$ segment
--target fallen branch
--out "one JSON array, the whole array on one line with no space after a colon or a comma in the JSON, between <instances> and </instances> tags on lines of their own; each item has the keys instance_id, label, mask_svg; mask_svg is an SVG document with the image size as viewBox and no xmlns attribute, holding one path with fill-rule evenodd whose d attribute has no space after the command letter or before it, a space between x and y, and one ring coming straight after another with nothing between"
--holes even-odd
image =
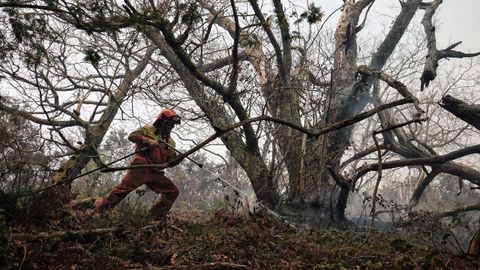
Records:
<instances>
[{"instance_id":1,"label":"fallen branch","mask_svg":"<svg viewBox=\"0 0 480 270\"><path fill-rule=\"evenodd\" d=\"M58 238L65 241L80 240L94 240L96 237L107 234L120 234L126 232L126 228L121 226L116 226L112 227L93 229L88 229L73 231L64 231L42 232L36 234L30 233L12 233L11 236L13 239L18 240L30 241L32 242L37 240L44 239ZM163 227L159 223L154 222L135 230L144 230L153 229L157 227ZM171 224L170 223L167 227L175 230L183 233L183 230Z\"/></svg>"}]
</instances>

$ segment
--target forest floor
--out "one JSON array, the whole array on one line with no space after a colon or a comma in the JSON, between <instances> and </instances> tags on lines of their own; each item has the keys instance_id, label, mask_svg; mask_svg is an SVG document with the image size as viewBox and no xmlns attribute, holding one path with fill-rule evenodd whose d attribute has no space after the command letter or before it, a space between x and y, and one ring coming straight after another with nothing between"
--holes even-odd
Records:
<instances>
[{"instance_id":1,"label":"forest floor","mask_svg":"<svg viewBox=\"0 0 480 270\"><path fill-rule=\"evenodd\" d=\"M160 230L151 225L145 216L130 215L126 221L127 212L97 216L67 215L61 219L41 224L7 224L5 234L7 239L6 252L7 269L476 269L478 264L477 259L440 248L433 248L417 237L405 233L373 231L368 237L366 233L334 229L316 231L304 229L295 229L281 221L262 213L242 215L238 212L225 209L212 213L189 210L175 211L171 214L166 229Z\"/></svg>"}]
</instances>

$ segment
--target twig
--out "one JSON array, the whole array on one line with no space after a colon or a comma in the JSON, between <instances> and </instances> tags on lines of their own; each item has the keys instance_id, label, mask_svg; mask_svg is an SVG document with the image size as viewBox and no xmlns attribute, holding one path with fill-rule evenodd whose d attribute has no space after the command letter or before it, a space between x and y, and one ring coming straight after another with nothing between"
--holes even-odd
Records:
<instances>
[{"instance_id":1,"label":"twig","mask_svg":"<svg viewBox=\"0 0 480 270\"><path fill-rule=\"evenodd\" d=\"M22 267L25 261L27 253L27 249L26 245L22 245L24 251L24 255L21 263L18 269L20 269L18 270L22 269Z\"/></svg>"},{"instance_id":2,"label":"twig","mask_svg":"<svg viewBox=\"0 0 480 270\"><path fill-rule=\"evenodd\" d=\"M378 141L376 137L376 133L373 133L372 135L377 151L378 160L377 162L378 166L377 171L377 179L373 194L372 203L371 216L371 221L365 242L367 242L370 237L374 224L376 213L375 214L376 209L376 205L378 189L382 176L382 160L381 149L379 145Z\"/></svg>"},{"instance_id":3,"label":"twig","mask_svg":"<svg viewBox=\"0 0 480 270\"><path fill-rule=\"evenodd\" d=\"M41 232L37 234L23 233L11 233L11 238L18 240L35 241L40 239L59 238L65 240L72 240L80 238L86 238L111 233L116 233L126 231L126 228L121 226L112 226L114 227L92 229L88 229L73 231L61 231L45 232ZM157 224L150 224L140 228L140 230L144 230L153 228L157 226ZM169 224L167 227L175 230L179 232L183 232L183 230L172 224Z\"/></svg>"},{"instance_id":4,"label":"twig","mask_svg":"<svg viewBox=\"0 0 480 270\"><path fill-rule=\"evenodd\" d=\"M462 246L459 241L455 235L452 230L449 230L449 232L452 237L455 241L457 245L457 251L458 251L462 254L466 253L465 252L462 247Z\"/></svg>"},{"instance_id":5,"label":"twig","mask_svg":"<svg viewBox=\"0 0 480 270\"><path fill-rule=\"evenodd\" d=\"M382 166L385 169L390 169L394 168L407 166L428 165L432 165L445 163L452 160L465 156L473 154L480 154L480 144L468 147L448 153L444 155L438 155L419 158L411 158L403 160L396 160L383 163ZM376 170L378 165L375 163L373 164L365 165L360 168L357 172L353 178L353 182L357 180L368 172Z\"/></svg>"},{"instance_id":6,"label":"twig","mask_svg":"<svg viewBox=\"0 0 480 270\"><path fill-rule=\"evenodd\" d=\"M405 126L410 124L415 123L423 122L428 120L428 118L421 118L419 119L415 119L402 123L389 127L386 128L381 130L375 131L374 134L377 134L387 132L391 130Z\"/></svg>"},{"instance_id":7,"label":"twig","mask_svg":"<svg viewBox=\"0 0 480 270\"><path fill-rule=\"evenodd\" d=\"M433 216L438 219L439 219L451 216L455 216L465 212L476 211L480 210L480 204L476 204L474 205L464 206L460 208L454 210L438 213Z\"/></svg>"}]
</instances>

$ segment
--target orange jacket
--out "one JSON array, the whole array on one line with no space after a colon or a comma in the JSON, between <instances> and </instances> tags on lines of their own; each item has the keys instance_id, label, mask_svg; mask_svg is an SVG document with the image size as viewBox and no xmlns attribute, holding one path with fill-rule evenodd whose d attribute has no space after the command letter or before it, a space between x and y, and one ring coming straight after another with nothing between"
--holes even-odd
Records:
<instances>
[{"instance_id":1,"label":"orange jacket","mask_svg":"<svg viewBox=\"0 0 480 270\"><path fill-rule=\"evenodd\" d=\"M133 160L132 164L160 164L165 163L171 160L176 157L176 151L165 144L167 143L175 149L175 141L168 135L156 134L154 125L146 125L133 132L128 136L128 139L136 144L136 150L138 151L143 148L149 146L148 143L150 140L154 140L159 143L159 147L152 147L135 155L134 162Z\"/></svg>"}]
</instances>

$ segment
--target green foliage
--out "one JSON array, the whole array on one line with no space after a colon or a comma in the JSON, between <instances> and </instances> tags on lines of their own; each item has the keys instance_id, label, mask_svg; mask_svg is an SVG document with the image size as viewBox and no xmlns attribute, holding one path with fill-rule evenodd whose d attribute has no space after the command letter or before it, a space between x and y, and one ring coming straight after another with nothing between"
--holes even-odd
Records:
<instances>
[{"instance_id":1,"label":"green foliage","mask_svg":"<svg viewBox=\"0 0 480 270\"><path fill-rule=\"evenodd\" d=\"M0 193L3 192L8 196L16 196L23 193L29 192L43 182L49 177L48 171L51 159L45 155L40 132L37 128L28 121L21 117L0 112L0 183L1 189ZM14 100L3 99L2 102L9 103L14 103ZM8 215L16 214L9 211ZM4 195L0 197L6 198ZM11 204L8 205L15 205L15 203Z\"/></svg>"},{"instance_id":2,"label":"green foliage","mask_svg":"<svg viewBox=\"0 0 480 270\"><path fill-rule=\"evenodd\" d=\"M208 211L215 212L221 209L225 209L236 210L235 204L234 202L230 200L229 196L225 196L224 198L216 198L214 199L210 209Z\"/></svg>"},{"instance_id":3,"label":"green foliage","mask_svg":"<svg viewBox=\"0 0 480 270\"><path fill-rule=\"evenodd\" d=\"M6 58L16 49L18 45L14 38L11 39L9 38L8 29L2 28L0 28L0 60L2 60Z\"/></svg>"},{"instance_id":4,"label":"green foliage","mask_svg":"<svg viewBox=\"0 0 480 270\"><path fill-rule=\"evenodd\" d=\"M58 2L58 0L47 0L46 2L47 6L52 7L56 7L56 5Z\"/></svg>"},{"instance_id":5,"label":"green foliage","mask_svg":"<svg viewBox=\"0 0 480 270\"><path fill-rule=\"evenodd\" d=\"M2 49L13 50L19 49L19 45L24 47L24 54L23 61L29 66L35 65L39 63L46 53L41 45L44 39L53 36L48 26L48 18L31 13L20 13L17 9L11 8L5 9L8 19L8 23L15 41L8 40L7 32L3 32L0 36L0 40L2 40L2 45L0 46ZM6 56L4 50L2 57Z\"/></svg>"},{"instance_id":6,"label":"green foliage","mask_svg":"<svg viewBox=\"0 0 480 270\"><path fill-rule=\"evenodd\" d=\"M101 57L99 53L93 49L91 47L84 52L85 56L84 55L84 60L90 63L95 67L98 67Z\"/></svg>"},{"instance_id":7,"label":"green foliage","mask_svg":"<svg viewBox=\"0 0 480 270\"><path fill-rule=\"evenodd\" d=\"M11 8L6 10L9 17L9 21L12 28L13 33L18 43L27 42L34 42L35 40L39 40L49 33L47 29L47 23L46 19L42 17L38 17L30 14L22 14L18 13L16 9Z\"/></svg>"},{"instance_id":8,"label":"green foliage","mask_svg":"<svg viewBox=\"0 0 480 270\"><path fill-rule=\"evenodd\" d=\"M308 7L307 11L306 11L301 14L300 15L300 19L299 19L294 23L299 23L306 19L309 24L313 24L317 23L321 21L324 15L324 14L320 7L315 6L314 2L313 4L312 2Z\"/></svg>"},{"instance_id":9,"label":"green foliage","mask_svg":"<svg viewBox=\"0 0 480 270\"><path fill-rule=\"evenodd\" d=\"M91 1L87 3L87 7L88 11L92 13L95 19L102 21L105 21L105 16L107 7L105 1Z\"/></svg>"},{"instance_id":10,"label":"green foliage","mask_svg":"<svg viewBox=\"0 0 480 270\"><path fill-rule=\"evenodd\" d=\"M199 224L191 223L193 224L187 224L185 227L188 232L189 233L194 236L200 236L203 232L204 226Z\"/></svg>"},{"instance_id":11,"label":"green foliage","mask_svg":"<svg viewBox=\"0 0 480 270\"><path fill-rule=\"evenodd\" d=\"M188 25L191 25L199 21L200 21L201 17L197 3L193 2L188 4L186 3L182 3L178 5L178 10L182 13L181 18L181 22Z\"/></svg>"},{"instance_id":12,"label":"green foliage","mask_svg":"<svg viewBox=\"0 0 480 270\"><path fill-rule=\"evenodd\" d=\"M114 185L118 183L125 173L125 171L120 171L112 173L102 173L100 170L84 177L80 180L73 183L73 190L77 195L77 199L89 197L97 197L102 196L109 192ZM101 161L105 164L107 164L122 157L132 153L134 150L134 144L127 140L128 132L122 129L113 129L108 135L103 142L99 150L101 154ZM86 172L95 169L100 166L93 161L90 161L82 172ZM127 166L131 159L127 158L114 164L114 166Z\"/></svg>"},{"instance_id":13,"label":"green foliage","mask_svg":"<svg viewBox=\"0 0 480 270\"><path fill-rule=\"evenodd\" d=\"M401 239L394 239L391 243L390 241L390 246L395 250L401 252L406 252L413 248L413 246L405 240Z\"/></svg>"}]
</instances>

